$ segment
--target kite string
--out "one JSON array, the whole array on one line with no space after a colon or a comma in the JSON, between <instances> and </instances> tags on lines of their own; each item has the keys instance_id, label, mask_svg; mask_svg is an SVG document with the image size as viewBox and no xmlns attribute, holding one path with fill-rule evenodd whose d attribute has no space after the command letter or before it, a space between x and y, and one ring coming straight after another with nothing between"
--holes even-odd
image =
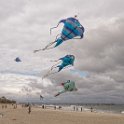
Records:
<instances>
[{"instance_id":1,"label":"kite string","mask_svg":"<svg viewBox=\"0 0 124 124\"><path fill-rule=\"evenodd\" d=\"M58 25L54 27L50 28L50 36L52 32L52 28L53 29L58 27L60 23L58 23Z\"/></svg>"},{"instance_id":2,"label":"kite string","mask_svg":"<svg viewBox=\"0 0 124 124\"><path fill-rule=\"evenodd\" d=\"M51 70L47 74L42 77L42 80L50 75L57 73L58 71L55 72L51 72ZM51 72L51 73L50 72Z\"/></svg>"}]
</instances>

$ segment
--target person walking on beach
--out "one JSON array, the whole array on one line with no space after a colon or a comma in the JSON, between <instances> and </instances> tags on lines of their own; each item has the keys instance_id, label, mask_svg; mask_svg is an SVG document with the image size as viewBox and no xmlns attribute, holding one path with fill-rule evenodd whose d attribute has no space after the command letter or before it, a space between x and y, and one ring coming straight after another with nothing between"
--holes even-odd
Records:
<instances>
[{"instance_id":1,"label":"person walking on beach","mask_svg":"<svg viewBox=\"0 0 124 124\"><path fill-rule=\"evenodd\" d=\"M91 112L93 112L93 108L91 106L90 110L91 108Z\"/></svg>"},{"instance_id":2,"label":"person walking on beach","mask_svg":"<svg viewBox=\"0 0 124 124\"><path fill-rule=\"evenodd\" d=\"M81 108L81 113L82 111L82 106Z\"/></svg>"},{"instance_id":3,"label":"person walking on beach","mask_svg":"<svg viewBox=\"0 0 124 124\"><path fill-rule=\"evenodd\" d=\"M31 112L31 105L29 105L28 110L29 115Z\"/></svg>"},{"instance_id":4,"label":"person walking on beach","mask_svg":"<svg viewBox=\"0 0 124 124\"><path fill-rule=\"evenodd\" d=\"M54 110L56 110L56 106L54 106Z\"/></svg>"},{"instance_id":5,"label":"person walking on beach","mask_svg":"<svg viewBox=\"0 0 124 124\"><path fill-rule=\"evenodd\" d=\"M75 105L73 108L75 112Z\"/></svg>"}]
</instances>

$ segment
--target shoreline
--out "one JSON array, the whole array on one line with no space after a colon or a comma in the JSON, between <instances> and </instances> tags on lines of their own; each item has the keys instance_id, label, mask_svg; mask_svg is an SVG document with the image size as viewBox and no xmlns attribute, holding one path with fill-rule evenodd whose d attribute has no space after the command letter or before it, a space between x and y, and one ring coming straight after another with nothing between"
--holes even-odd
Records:
<instances>
[{"instance_id":1,"label":"shoreline","mask_svg":"<svg viewBox=\"0 0 124 124\"><path fill-rule=\"evenodd\" d=\"M34 106L31 107L31 112L29 115L28 111L28 107L22 107L21 105L17 105L17 108L14 109L13 106L9 105L8 105L6 109L2 109L0 106L0 113L3 113L3 117L0 117L0 124L100 124L124 124L124 116L121 114L116 114L100 113L84 111L80 112L81 111L73 111L57 110L59 109L54 110L53 108L45 109L44 109Z\"/></svg>"},{"instance_id":2,"label":"shoreline","mask_svg":"<svg viewBox=\"0 0 124 124\"><path fill-rule=\"evenodd\" d=\"M120 114L118 115L123 114L124 114L124 110L123 110L119 112L114 111L110 110L106 110L98 109L91 107L91 108L83 106L78 106L74 105L68 106L69 105L65 106L67 105L62 106L63 105L45 105L44 103L45 108L42 107L42 105L37 105L33 107L37 107L43 109L52 109L50 110L54 109L52 110L57 110L59 111L59 110L63 111L76 112L86 112L97 113L101 113L105 114L103 113L110 114ZM75 109L71 107L74 107L75 106ZM59 106L61 106L61 107L60 109ZM55 108L55 106L56 106L56 109Z\"/></svg>"}]
</instances>

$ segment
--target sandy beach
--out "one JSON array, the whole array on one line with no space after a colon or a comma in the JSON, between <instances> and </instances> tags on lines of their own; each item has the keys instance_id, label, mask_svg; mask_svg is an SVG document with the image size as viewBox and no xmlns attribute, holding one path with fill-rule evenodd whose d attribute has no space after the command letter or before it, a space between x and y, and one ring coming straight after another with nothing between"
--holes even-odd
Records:
<instances>
[{"instance_id":1,"label":"sandy beach","mask_svg":"<svg viewBox=\"0 0 124 124\"><path fill-rule=\"evenodd\" d=\"M124 124L124 115L122 114L116 114L100 113L82 112L72 112L60 110L47 109L43 109L34 107L32 107L32 110L30 114L28 114L28 108L23 108L20 106L17 107L17 109L12 109L14 108L10 105L5 109L6 108L2 109L0 106L0 124ZM3 117L2 115L3 113Z\"/></svg>"}]
</instances>

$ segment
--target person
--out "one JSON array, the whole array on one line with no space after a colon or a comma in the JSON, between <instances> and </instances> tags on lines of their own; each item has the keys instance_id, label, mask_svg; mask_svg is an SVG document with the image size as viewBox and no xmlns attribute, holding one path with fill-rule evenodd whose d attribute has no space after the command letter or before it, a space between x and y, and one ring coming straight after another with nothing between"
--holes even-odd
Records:
<instances>
[{"instance_id":1,"label":"person","mask_svg":"<svg viewBox=\"0 0 124 124\"><path fill-rule=\"evenodd\" d=\"M81 108L81 113L82 111L82 106Z\"/></svg>"},{"instance_id":2,"label":"person","mask_svg":"<svg viewBox=\"0 0 124 124\"><path fill-rule=\"evenodd\" d=\"M90 110L91 108L91 112L93 112L93 108L91 106Z\"/></svg>"},{"instance_id":3,"label":"person","mask_svg":"<svg viewBox=\"0 0 124 124\"><path fill-rule=\"evenodd\" d=\"M62 107L60 105L58 109L60 110Z\"/></svg>"},{"instance_id":4,"label":"person","mask_svg":"<svg viewBox=\"0 0 124 124\"><path fill-rule=\"evenodd\" d=\"M55 111L56 110L56 106L54 106Z\"/></svg>"},{"instance_id":5,"label":"person","mask_svg":"<svg viewBox=\"0 0 124 124\"><path fill-rule=\"evenodd\" d=\"M42 109L46 108L44 107L46 106L42 105Z\"/></svg>"},{"instance_id":6,"label":"person","mask_svg":"<svg viewBox=\"0 0 124 124\"><path fill-rule=\"evenodd\" d=\"M75 112L75 105L73 108Z\"/></svg>"},{"instance_id":7,"label":"person","mask_svg":"<svg viewBox=\"0 0 124 124\"><path fill-rule=\"evenodd\" d=\"M28 110L29 115L31 112L31 105L29 105Z\"/></svg>"}]
</instances>

